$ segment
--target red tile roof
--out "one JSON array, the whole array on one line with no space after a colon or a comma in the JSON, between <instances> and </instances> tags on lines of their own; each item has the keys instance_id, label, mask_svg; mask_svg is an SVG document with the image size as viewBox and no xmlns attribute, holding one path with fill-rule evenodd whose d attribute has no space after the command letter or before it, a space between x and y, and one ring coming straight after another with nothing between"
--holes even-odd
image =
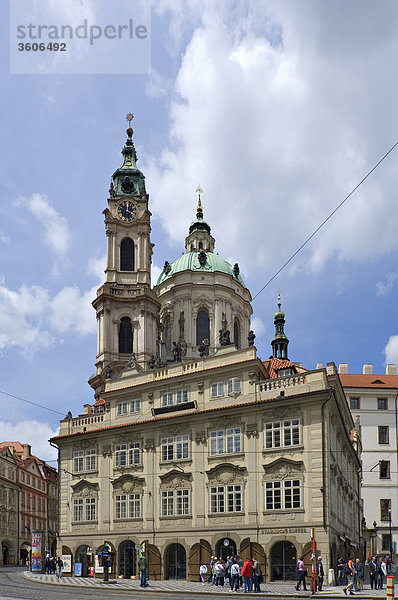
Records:
<instances>
[{"instance_id":1,"label":"red tile roof","mask_svg":"<svg viewBox=\"0 0 398 600\"><path fill-rule=\"evenodd\" d=\"M98 406L106 404L106 401L103 399L99 399L91 406Z\"/></svg>"},{"instance_id":2,"label":"red tile roof","mask_svg":"<svg viewBox=\"0 0 398 600\"><path fill-rule=\"evenodd\" d=\"M398 375L372 374L338 374L343 387L368 388L378 388L382 389L391 388L398 388Z\"/></svg>"},{"instance_id":3,"label":"red tile roof","mask_svg":"<svg viewBox=\"0 0 398 600\"><path fill-rule=\"evenodd\" d=\"M264 365L268 372L269 378L277 378L277 371L281 369L288 368L293 368L294 372L297 372L295 365L290 361L286 359L281 359L273 357L266 361L264 361Z\"/></svg>"}]
</instances>

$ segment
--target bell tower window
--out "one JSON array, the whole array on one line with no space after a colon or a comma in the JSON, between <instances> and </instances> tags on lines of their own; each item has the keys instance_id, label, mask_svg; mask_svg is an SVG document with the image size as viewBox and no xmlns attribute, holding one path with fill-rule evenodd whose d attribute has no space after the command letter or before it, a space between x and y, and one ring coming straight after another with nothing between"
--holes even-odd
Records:
<instances>
[{"instance_id":1,"label":"bell tower window","mask_svg":"<svg viewBox=\"0 0 398 600\"><path fill-rule=\"evenodd\" d=\"M126 354L132 354L133 350L133 334L131 320L127 317L123 317L120 322L119 337L119 353Z\"/></svg>"},{"instance_id":2,"label":"bell tower window","mask_svg":"<svg viewBox=\"0 0 398 600\"><path fill-rule=\"evenodd\" d=\"M167 316L164 323L165 337L165 341L166 351L170 351L172 347L172 337L171 324L171 320L169 316Z\"/></svg>"},{"instance_id":3,"label":"bell tower window","mask_svg":"<svg viewBox=\"0 0 398 600\"><path fill-rule=\"evenodd\" d=\"M120 271L134 271L134 241L130 238L126 238L122 240L120 247Z\"/></svg>"},{"instance_id":4,"label":"bell tower window","mask_svg":"<svg viewBox=\"0 0 398 600\"><path fill-rule=\"evenodd\" d=\"M241 347L240 336L240 325L238 320L235 320L234 323L234 344L236 349L238 349Z\"/></svg>"},{"instance_id":5,"label":"bell tower window","mask_svg":"<svg viewBox=\"0 0 398 600\"><path fill-rule=\"evenodd\" d=\"M200 346L203 340L206 339L210 340L210 323L209 316L206 310L200 310L197 315L196 332L196 342L197 346Z\"/></svg>"}]
</instances>

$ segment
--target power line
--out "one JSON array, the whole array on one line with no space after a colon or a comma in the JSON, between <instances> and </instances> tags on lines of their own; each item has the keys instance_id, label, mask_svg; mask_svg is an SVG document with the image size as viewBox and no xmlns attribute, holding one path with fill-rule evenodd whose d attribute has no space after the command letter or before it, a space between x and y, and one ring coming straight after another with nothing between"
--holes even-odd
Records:
<instances>
[{"instance_id":1,"label":"power line","mask_svg":"<svg viewBox=\"0 0 398 600\"><path fill-rule=\"evenodd\" d=\"M43 405L30 401L25 399L6 392L1 390L0 389L0 394L2 394L8 396L26 403L52 412L60 415L64 416L64 413L61 412Z\"/></svg>"}]
</instances>

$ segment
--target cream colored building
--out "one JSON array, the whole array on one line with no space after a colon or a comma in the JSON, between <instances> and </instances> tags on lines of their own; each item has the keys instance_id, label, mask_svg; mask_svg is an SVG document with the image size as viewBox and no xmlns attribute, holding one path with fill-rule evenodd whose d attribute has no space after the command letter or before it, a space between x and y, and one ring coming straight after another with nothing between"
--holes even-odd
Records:
<instances>
[{"instance_id":1,"label":"cream colored building","mask_svg":"<svg viewBox=\"0 0 398 600\"><path fill-rule=\"evenodd\" d=\"M276 333L272 342L273 358L263 361L258 357L250 327L251 297L240 275L238 263L232 266L215 252L209 224L204 221L200 196L196 216L185 242L185 253L173 263L166 263L155 287L151 286L150 212L142 174L137 168L130 126L121 168L114 173L105 218L107 238L107 262L105 281L92 305L97 310L98 334L96 372L90 379L96 402L84 406L84 414L64 418L58 436L52 440L60 449L60 553L71 555L74 562L82 562L84 575L91 564L101 574L99 553L106 541L111 547L112 575L136 575L137 549L144 547L149 557L149 578L199 578L199 563L209 562L210 556L258 556L267 581L292 578L298 555L310 555L310 532L314 528L317 547L326 567L334 564L340 552L350 553L359 541L359 450L345 396L333 363L310 372L287 359L288 340L284 332L285 316L279 303L275 318Z\"/></svg>"},{"instance_id":2,"label":"cream colored building","mask_svg":"<svg viewBox=\"0 0 398 600\"><path fill-rule=\"evenodd\" d=\"M18 530L19 498L19 487L17 481L17 467L12 454L9 448L0 448L0 540L1 546L0 565L17 564L18 560L18 549L19 545Z\"/></svg>"}]
</instances>

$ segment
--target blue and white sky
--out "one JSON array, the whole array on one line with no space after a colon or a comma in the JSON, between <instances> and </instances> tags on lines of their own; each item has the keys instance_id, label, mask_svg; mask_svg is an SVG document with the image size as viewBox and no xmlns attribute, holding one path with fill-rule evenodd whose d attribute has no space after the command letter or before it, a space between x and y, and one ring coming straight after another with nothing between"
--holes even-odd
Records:
<instances>
[{"instance_id":1,"label":"blue and white sky","mask_svg":"<svg viewBox=\"0 0 398 600\"><path fill-rule=\"evenodd\" d=\"M150 196L155 272L181 254L189 225L196 211L196 186L201 183L205 218L211 224L217 251L232 264L237 262L253 296L398 139L397 109L398 5L394 0L374 2L359 0L283 0L229 1L163 0L151 3L151 69L149 75L10 75L9 3L0 3L1 122L2 158L0 169L0 390L63 413L50 412L0 394L0 439L32 443L34 453L50 461L56 457L46 440L57 431L59 418L70 410L77 415L85 403L94 401L87 380L94 370L96 350L96 318L91 303L103 278L105 240L103 220L111 174L121 163L120 152L125 141L126 113L134 112L134 142ZM375 373L384 373L386 363L398 362L398 209L398 149L393 152L283 272L255 299L253 324L259 356L269 358L278 287L281 291L290 358L314 369L317 362L349 362L349 372L362 372L363 363L373 363ZM78 23L90 10L93 15L100 5L88 0L42 0ZM117 18L118 1L112 3Z\"/></svg>"}]
</instances>

